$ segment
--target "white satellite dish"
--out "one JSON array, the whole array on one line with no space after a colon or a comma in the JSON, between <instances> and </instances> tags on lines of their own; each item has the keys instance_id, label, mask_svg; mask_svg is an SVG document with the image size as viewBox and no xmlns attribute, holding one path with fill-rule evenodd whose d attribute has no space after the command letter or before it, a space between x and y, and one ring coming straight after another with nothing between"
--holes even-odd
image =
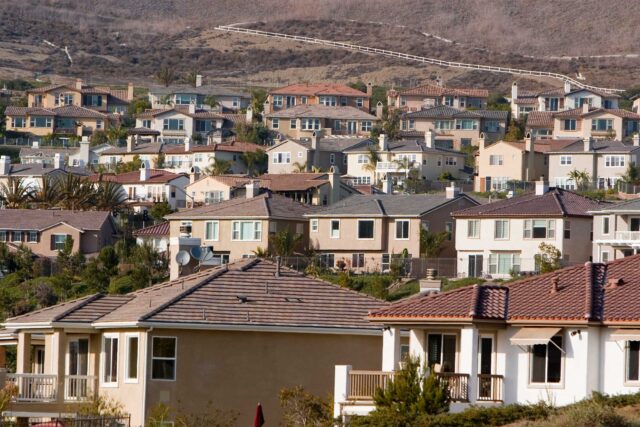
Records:
<instances>
[{"instance_id":1,"label":"white satellite dish","mask_svg":"<svg viewBox=\"0 0 640 427\"><path fill-rule=\"evenodd\" d=\"M187 251L182 250L177 253L175 258L177 263L181 266L184 266L188 264L191 258L191 257Z\"/></svg>"},{"instance_id":2,"label":"white satellite dish","mask_svg":"<svg viewBox=\"0 0 640 427\"><path fill-rule=\"evenodd\" d=\"M214 255L212 251L207 248L202 258L202 262L206 262L211 260L212 259Z\"/></svg>"},{"instance_id":3,"label":"white satellite dish","mask_svg":"<svg viewBox=\"0 0 640 427\"><path fill-rule=\"evenodd\" d=\"M190 249L190 253L193 258L199 260L199 262L202 258L203 254L201 247L197 246L195 246Z\"/></svg>"}]
</instances>

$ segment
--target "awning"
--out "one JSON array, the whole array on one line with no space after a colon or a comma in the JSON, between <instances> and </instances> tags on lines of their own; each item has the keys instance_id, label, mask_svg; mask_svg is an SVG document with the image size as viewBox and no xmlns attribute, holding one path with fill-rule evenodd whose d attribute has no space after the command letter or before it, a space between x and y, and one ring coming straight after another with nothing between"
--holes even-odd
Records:
<instances>
[{"instance_id":1,"label":"awning","mask_svg":"<svg viewBox=\"0 0 640 427\"><path fill-rule=\"evenodd\" d=\"M640 329L617 329L611 333L611 340L616 341L640 341Z\"/></svg>"},{"instance_id":2,"label":"awning","mask_svg":"<svg viewBox=\"0 0 640 427\"><path fill-rule=\"evenodd\" d=\"M554 336L563 328L544 328L524 327L519 330L510 340L511 345L528 346L542 344L548 344L553 336Z\"/></svg>"}]
</instances>

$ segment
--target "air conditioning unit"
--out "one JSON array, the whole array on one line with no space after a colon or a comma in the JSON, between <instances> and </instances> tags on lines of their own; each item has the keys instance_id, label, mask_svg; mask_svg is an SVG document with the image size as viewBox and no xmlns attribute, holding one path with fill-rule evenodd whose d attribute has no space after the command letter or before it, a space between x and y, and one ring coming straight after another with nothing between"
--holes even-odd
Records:
<instances>
[{"instance_id":1,"label":"air conditioning unit","mask_svg":"<svg viewBox=\"0 0 640 427\"><path fill-rule=\"evenodd\" d=\"M191 234L192 230L192 226L190 225L181 225L179 230L181 234Z\"/></svg>"}]
</instances>

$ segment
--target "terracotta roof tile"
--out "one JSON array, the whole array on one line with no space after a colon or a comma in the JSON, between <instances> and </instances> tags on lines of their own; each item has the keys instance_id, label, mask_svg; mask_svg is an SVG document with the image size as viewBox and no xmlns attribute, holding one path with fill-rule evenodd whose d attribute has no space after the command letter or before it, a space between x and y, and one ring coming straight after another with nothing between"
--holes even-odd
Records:
<instances>
[{"instance_id":1,"label":"terracotta roof tile","mask_svg":"<svg viewBox=\"0 0 640 427\"><path fill-rule=\"evenodd\" d=\"M150 226L134 231L133 235L137 237L140 236L164 236L169 237L170 226L168 221L160 223Z\"/></svg>"},{"instance_id":2,"label":"terracotta roof tile","mask_svg":"<svg viewBox=\"0 0 640 427\"><path fill-rule=\"evenodd\" d=\"M149 169L150 177L144 181L140 180L140 171L135 171L118 174L97 174L91 175L88 179L93 182L104 181L108 181L123 184L134 184L141 183L148 184L166 183L183 176L188 176L185 174L177 174L160 169Z\"/></svg>"},{"instance_id":3,"label":"terracotta roof tile","mask_svg":"<svg viewBox=\"0 0 640 427\"><path fill-rule=\"evenodd\" d=\"M553 113L551 112L533 111L528 113L527 117L526 126L528 128L553 128L554 125L553 120Z\"/></svg>"},{"instance_id":4,"label":"terracotta roof tile","mask_svg":"<svg viewBox=\"0 0 640 427\"><path fill-rule=\"evenodd\" d=\"M462 96L482 98L487 98L489 95L489 91L485 89L465 88L451 88L430 84L420 86L399 91L398 95L408 95L431 96L443 96L447 95L454 96Z\"/></svg>"},{"instance_id":5,"label":"terracotta roof tile","mask_svg":"<svg viewBox=\"0 0 640 427\"><path fill-rule=\"evenodd\" d=\"M368 97L366 93L339 83L322 82L320 83L313 83L295 84L275 89L269 92L271 94L280 94L303 95L311 96L326 95L340 95L349 96Z\"/></svg>"}]
</instances>

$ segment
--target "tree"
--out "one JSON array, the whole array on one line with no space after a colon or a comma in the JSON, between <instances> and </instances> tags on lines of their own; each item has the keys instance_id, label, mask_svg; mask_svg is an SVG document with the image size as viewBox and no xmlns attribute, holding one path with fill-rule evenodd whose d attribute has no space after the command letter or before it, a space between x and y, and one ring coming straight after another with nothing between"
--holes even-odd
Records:
<instances>
[{"instance_id":1,"label":"tree","mask_svg":"<svg viewBox=\"0 0 640 427\"><path fill-rule=\"evenodd\" d=\"M587 188L591 178L589 174L586 170L580 171L575 169L568 173L567 177L575 182L578 191L585 191Z\"/></svg>"},{"instance_id":2,"label":"tree","mask_svg":"<svg viewBox=\"0 0 640 427\"><path fill-rule=\"evenodd\" d=\"M177 78L173 70L166 66L162 66L155 76L158 81L166 87L170 86Z\"/></svg>"},{"instance_id":3,"label":"tree","mask_svg":"<svg viewBox=\"0 0 640 427\"><path fill-rule=\"evenodd\" d=\"M147 97L143 98L137 98L131 101L127 109L129 117L133 117L137 114L144 112L146 110L151 108L151 105Z\"/></svg>"},{"instance_id":4,"label":"tree","mask_svg":"<svg viewBox=\"0 0 640 427\"><path fill-rule=\"evenodd\" d=\"M96 146L110 143L110 138L106 130L95 130L91 136L90 139L90 145L92 146Z\"/></svg>"},{"instance_id":5,"label":"tree","mask_svg":"<svg viewBox=\"0 0 640 427\"><path fill-rule=\"evenodd\" d=\"M48 175L44 175L42 178L42 185L37 189L32 192L31 196L34 203L40 208L50 208L56 206L60 202L60 198L59 189L54 180Z\"/></svg>"},{"instance_id":6,"label":"tree","mask_svg":"<svg viewBox=\"0 0 640 427\"><path fill-rule=\"evenodd\" d=\"M197 87L197 83L198 77L201 73L196 70L192 70L194 71L189 72L185 78L186 82L192 86L193 87Z\"/></svg>"},{"instance_id":7,"label":"tree","mask_svg":"<svg viewBox=\"0 0 640 427\"><path fill-rule=\"evenodd\" d=\"M379 137L379 135L384 134L391 140L396 140L400 138L400 121L402 112L398 109L390 109L385 106L381 118L382 122L373 127L370 135L375 138Z\"/></svg>"},{"instance_id":8,"label":"tree","mask_svg":"<svg viewBox=\"0 0 640 427\"><path fill-rule=\"evenodd\" d=\"M160 169L164 168L165 162L165 153L160 152L158 155L154 160L154 168L159 169Z\"/></svg>"},{"instance_id":9,"label":"tree","mask_svg":"<svg viewBox=\"0 0 640 427\"><path fill-rule=\"evenodd\" d=\"M561 252L553 245L542 242L539 246L539 253L535 255L535 259L540 272L545 273L553 271L561 268Z\"/></svg>"},{"instance_id":10,"label":"tree","mask_svg":"<svg viewBox=\"0 0 640 427\"><path fill-rule=\"evenodd\" d=\"M259 246L254 250L251 252L258 258L266 258L270 255L267 249L264 248Z\"/></svg>"},{"instance_id":11,"label":"tree","mask_svg":"<svg viewBox=\"0 0 640 427\"><path fill-rule=\"evenodd\" d=\"M627 167L625 174L622 177L623 181L630 184L638 184L640 181L640 173L637 166L630 162Z\"/></svg>"},{"instance_id":12,"label":"tree","mask_svg":"<svg viewBox=\"0 0 640 427\"><path fill-rule=\"evenodd\" d=\"M380 161L380 157L378 152L375 147L369 147L367 155L367 162L362 166L363 170L370 172L373 174L375 174L377 167L378 162Z\"/></svg>"},{"instance_id":13,"label":"tree","mask_svg":"<svg viewBox=\"0 0 640 427\"><path fill-rule=\"evenodd\" d=\"M419 232L420 244L420 253L428 257L437 257L443 249L442 246L445 241L449 237L449 233L445 231L444 232L436 233L431 232L423 228L421 228Z\"/></svg>"},{"instance_id":14,"label":"tree","mask_svg":"<svg viewBox=\"0 0 640 427\"><path fill-rule=\"evenodd\" d=\"M232 164L231 161L224 160L222 159L218 159L214 158L212 162L210 162L209 166L204 169L205 173L211 176L217 176L226 174L230 172Z\"/></svg>"},{"instance_id":15,"label":"tree","mask_svg":"<svg viewBox=\"0 0 640 427\"><path fill-rule=\"evenodd\" d=\"M308 162L301 163L296 161L292 165L294 174L295 173L303 173L307 171Z\"/></svg>"},{"instance_id":16,"label":"tree","mask_svg":"<svg viewBox=\"0 0 640 427\"><path fill-rule=\"evenodd\" d=\"M264 145L268 145L271 139L271 132L264 124L255 122L251 123L237 122L234 128L234 131L239 141L248 142L264 146Z\"/></svg>"},{"instance_id":17,"label":"tree","mask_svg":"<svg viewBox=\"0 0 640 427\"><path fill-rule=\"evenodd\" d=\"M515 119L511 119L507 132L504 137L504 141L518 141L524 139L524 123Z\"/></svg>"},{"instance_id":18,"label":"tree","mask_svg":"<svg viewBox=\"0 0 640 427\"><path fill-rule=\"evenodd\" d=\"M156 221L163 221L165 216L173 212L171 207L168 202L164 202L156 203L151 207L150 212L151 217Z\"/></svg>"},{"instance_id":19,"label":"tree","mask_svg":"<svg viewBox=\"0 0 640 427\"><path fill-rule=\"evenodd\" d=\"M264 110L264 103L266 102L268 95L266 90L257 88L252 90L251 91L251 104L250 104L254 114L254 120L258 121L262 121L262 114Z\"/></svg>"},{"instance_id":20,"label":"tree","mask_svg":"<svg viewBox=\"0 0 640 427\"><path fill-rule=\"evenodd\" d=\"M127 136L128 136L127 129L121 126L110 126L106 131L107 137L109 142L113 145L119 145L120 141L126 140Z\"/></svg>"},{"instance_id":21,"label":"tree","mask_svg":"<svg viewBox=\"0 0 640 427\"><path fill-rule=\"evenodd\" d=\"M110 181L99 181L94 191L94 201L93 205L97 211L99 210L115 212L119 211L126 205L127 196L123 189L122 185L118 183Z\"/></svg>"},{"instance_id":22,"label":"tree","mask_svg":"<svg viewBox=\"0 0 640 427\"><path fill-rule=\"evenodd\" d=\"M285 427L330 427L334 425L331 402L330 400L322 399L308 392L301 386L296 386L291 388L284 388L280 390L279 395L280 404L283 411L281 426Z\"/></svg>"},{"instance_id":23,"label":"tree","mask_svg":"<svg viewBox=\"0 0 640 427\"><path fill-rule=\"evenodd\" d=\"M217 99L214 95L207 95L204 100L204 104L209 106L213 109L219 106L220 104Z\"/></svg>"},{"instance_id":24,"label":"tree","mask_svg":"<svg viewBox=\"0 0 640 427\"><path fill-rule=\"evenodd\" d=\"M492 92L489 96L487 100L487 110L510 111L511 107L509 102L502 93Z\"/></svg>"},{"instance_id":25,"label":"tree","mask_svg":"<svg viewBox=\"0 0 640 427\"><path fill-rule=\"evenodd\" d=\"M399 171L405 171L405 179L408 179L410 170L414 169L413 168L413 162L407 157L402 157L392 162L397 165Z\"/></svg>"},{"instance_id":26,"label":"tree","mask_svg":"<svg viewBox=\"0 0 640 427\"><path fill-rule=\"evenodd\" d=\"M291 230L287 228L269 237L270 243L273 249L274 254L279 256L286 257L292 256L297 248L298 249L301 244L303 239L303 235L292 232Z\"/></svg>"},{"instance_id":27,"label":"tree","mask_svg":"<svg viewBox=\"0 0 640 427\"><path fill-rule=\"evenodd\" d=\"M253 176L265 172L268 166L268 155L262 150L261 149L254 151L246 151L240 155L240 160L244 163L247 168L247 175Z\"/></svg>"},{"instance_id":28,"label":"tree","mask_svg":"<svg viewBox=\"0 0 640 427\"><path fill-rule=\"evenodd\" d=\"M59 193L61 198L59 203L60 207L70 210L84 210L93 207L95 202L95 192L91 183L85 179L70 173L67 173L65 177L59 182Z\"/></svg>"},{"instance_id":29,"label":"tree","mask_svg":"<svg viewBox=\"0 0 640 427\"><path fill-rule=\"evenodd\" d=\"M20 178L14 177L10 177L6 183L0 183L0 200L5 207L11 209L25 208L30 200L32 199L32 190L24 184L24 181Z\"/></svg>"}]
</instances>

